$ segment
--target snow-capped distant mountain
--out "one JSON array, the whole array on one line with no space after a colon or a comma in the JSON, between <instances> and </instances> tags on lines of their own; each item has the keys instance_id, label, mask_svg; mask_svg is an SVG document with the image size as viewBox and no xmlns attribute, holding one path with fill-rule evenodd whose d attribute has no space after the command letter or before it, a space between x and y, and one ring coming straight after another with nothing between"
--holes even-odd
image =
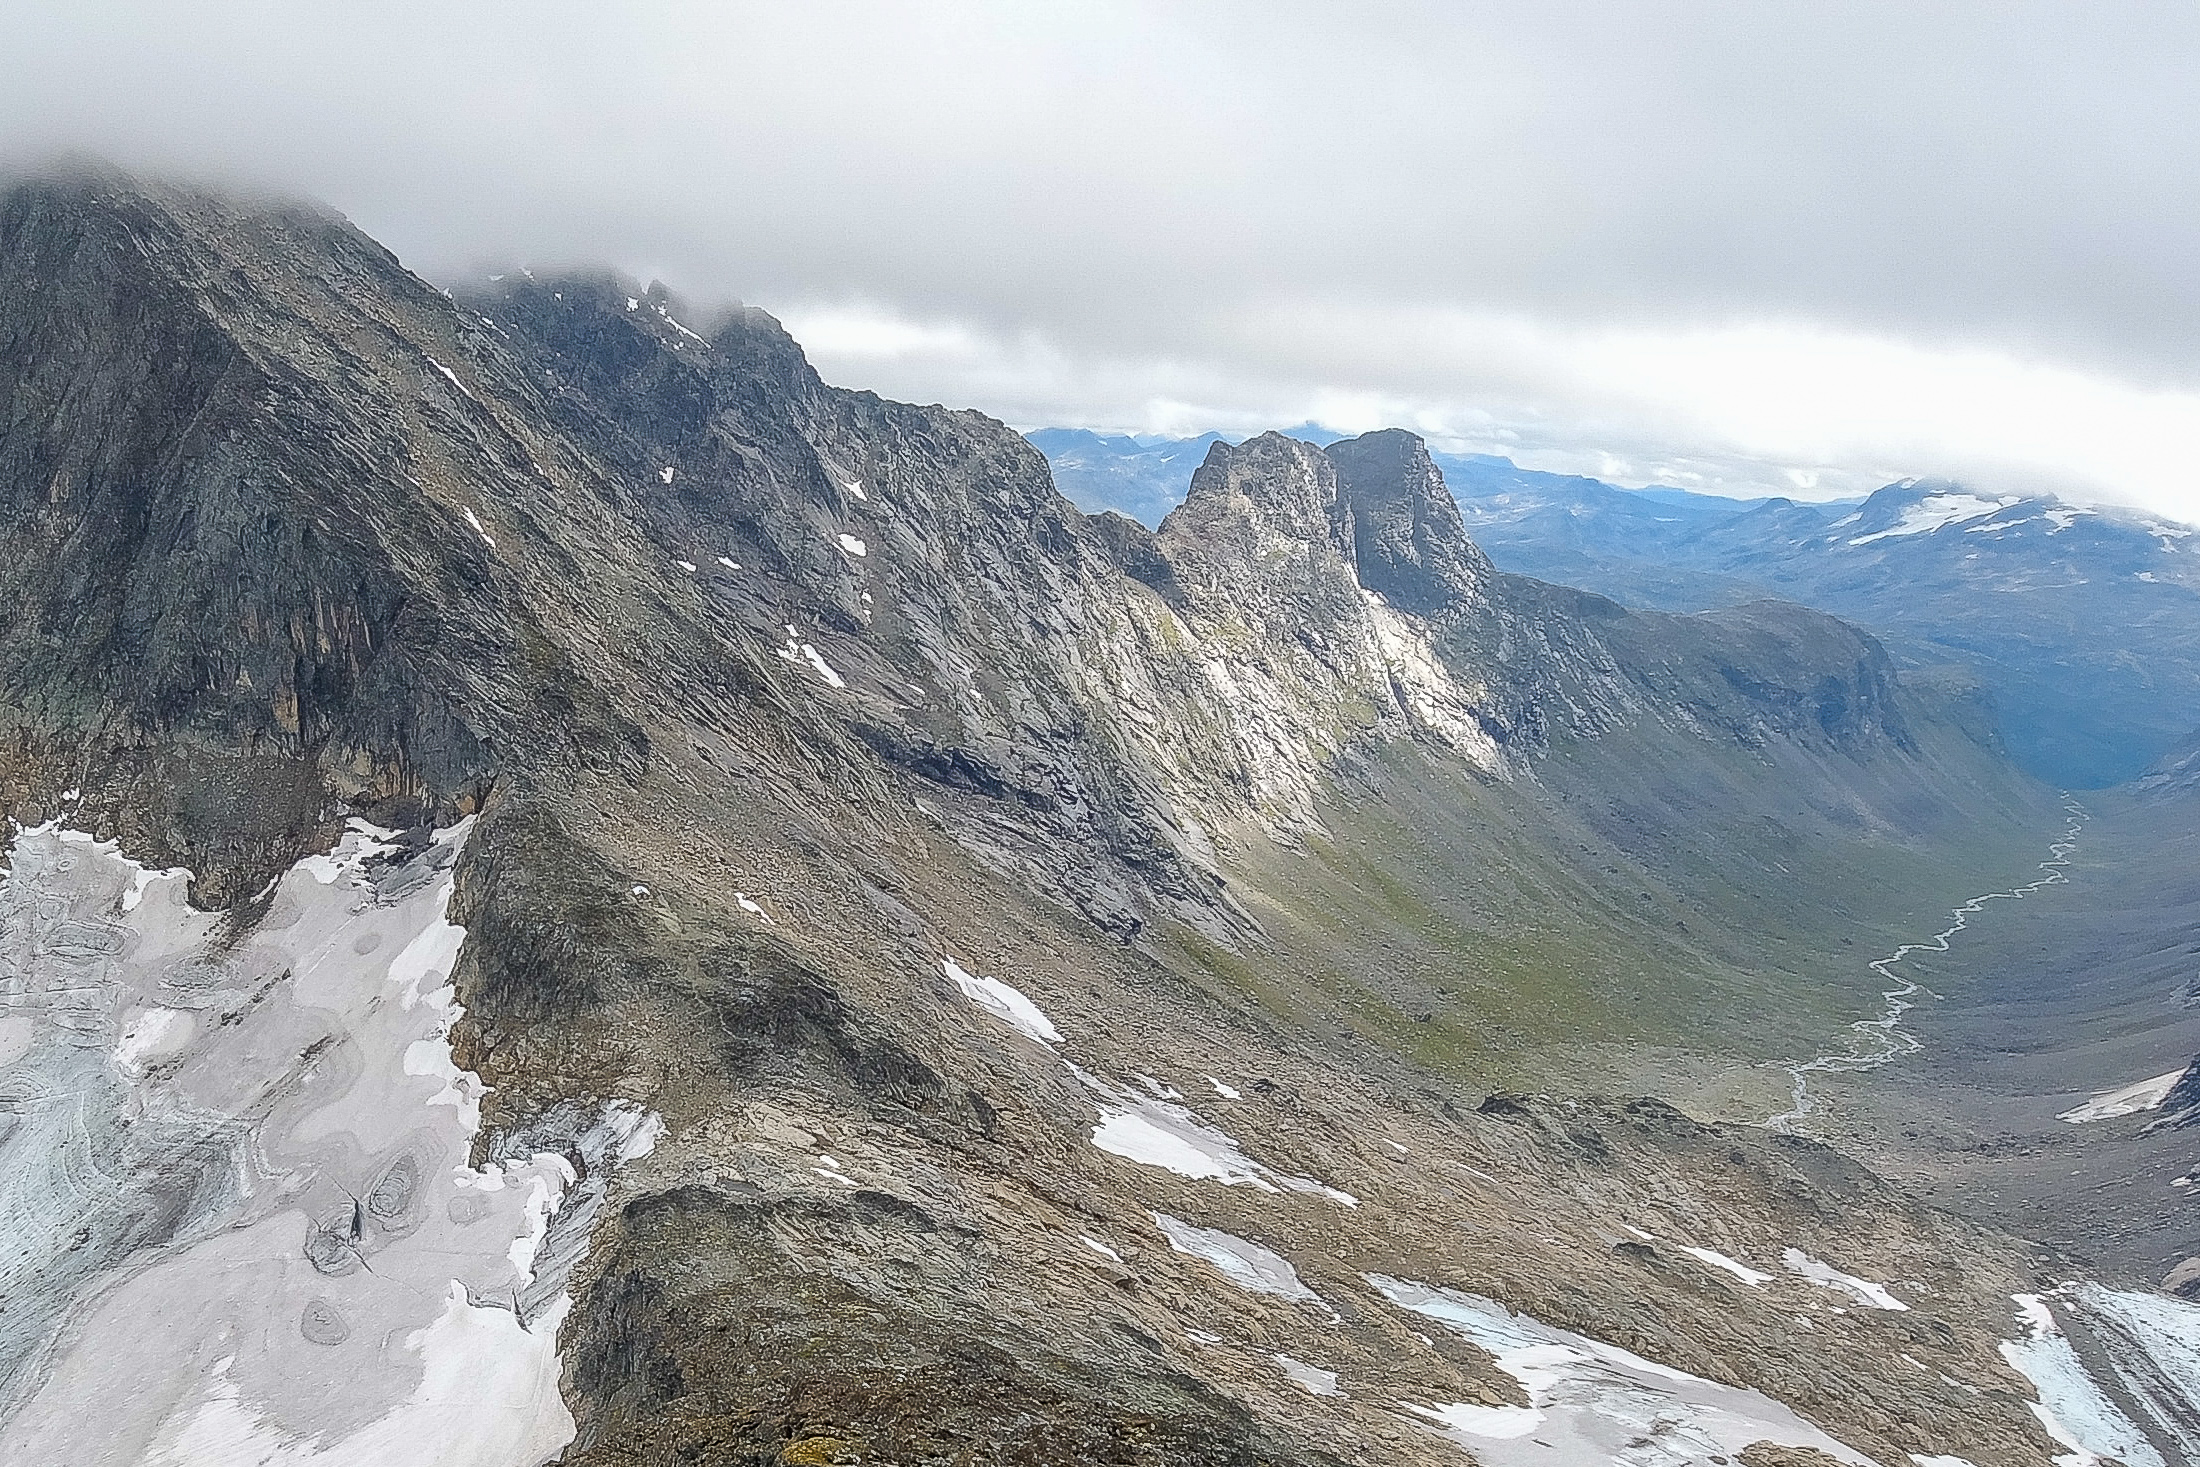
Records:
<instances>
[{"instance_id":1,"label":"snow-capped distant mountain","mask_svg":"<svg viewBox=\"0 0 2200 1467\"><path fill-rule=\"evenodd\" d=\"M1994 698L2003 735L2017 759L2039 776L2070 787L2096 787L2133 778L2200 727L2200 540L2191 527L2135 510L2069 505L2051 496L1998 495L1946 481L1903 480L1857 502L1736 501L1667 488L1625 489L1588 478L1523 469L1500 457L1435 454L1471 536L1502 569L1599 592L1627 604L1656 609L1699 611L1772 596L1833 612L1871 629L1908 666L1956 664L1974 671ZM1206 440L1138 441L1142 498L1107 500L1109 440L1093 439L1070 470L1091 503L1144 518L1179 499ZM1051 455L1047 434L1032 439Z\"/></svg>"},{"instance_id":2,"label":"snow-capped distant mountain","mask_svg":"<svg viewBox=\"0 0 2200 1467\"><path fill-rule=\"evenodd\" d=\"M1860 506L1807 505L1778 500L1644 531L1639 519L1576 491L1562 498L1515 489L1501 501L1477 498L1469 482L1461 496L1469 532L1506 568L1585 586L1637 605L1696 610L1768 593L1828 610L1868 626L1911 666L1953 661L1978 671L1997 701L2004 736L2021 762L2043 777L2071 786L2098 786L2134 777L2200 724L2200 557L2191 528L2133 510L2070 506L2050 496L1985 495L1947 482L1907 481L1882 488Z\"/></svg>"}]
</instances>

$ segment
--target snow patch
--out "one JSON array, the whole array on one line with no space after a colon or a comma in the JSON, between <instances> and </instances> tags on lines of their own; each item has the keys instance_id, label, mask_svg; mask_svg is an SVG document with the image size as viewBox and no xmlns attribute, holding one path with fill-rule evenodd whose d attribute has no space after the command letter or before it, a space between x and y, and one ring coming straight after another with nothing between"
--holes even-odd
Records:
<instances>
[{"instance_id":1,"label":"snow patch","mask_svg":"<svg viewBox=\"0 0 2200 1467\"><path fill-rule=\"evenodd\" d=\"M1545 1413L1532 1407L1502 1406L1496 1407L1467 1403L1450 1403L1433 1406L1405 1403L1405 1410L1439 1423L1457 1436L1504 1440L1525 1436L1543 1422Z\"/></svg>"},{"instance_id":2,"label":"snow patch","mask_svg":"<svg viewBox=\"0 0 2200 1467\"><path fill-rule=\"evenodd\" d=\"M1859 546L1890 538L1928 533L1945 527L1990 515L2019 502L2015 499L1985 500L1967 493L1931 495L1905 508L1897 522L1888 529L1851 539L1848 545Z\"/></svg>"},{"instance_id":3,"label":"snow patch","mask_svg":"<svg viewBox=\"0 0 2200 1467\"><path fill-rule=\"evenodd\" d=\"M461 513L469 525L489 549L496 549L496 542L485 528L473 508L464 508Z\"/></svg>"},{"instance_id":4,"label":"snow patch","mask_svg":"<svg viewBox=\"0 0 2200 1467\"><path fill-rule=\"evenodd\" d=\"M1273 1357L1288 1379L1315 1396L1339 1397L1344 1394L1339 1385L1339 1376L1337 1372L1325 1370L1286 1354L1278 1353Z\"/></svg>"},{"instance_id":5,"label":"snow patch","mask_svg":"<svg viewBox=\"0 0 2200 1467\"><path fill-rule=\"evenodd\" d=\"M1078 1070L1080 1080L1115 1103L1104 1107L1090 1139L1097 1148L1141 1164L1158 1167L1195 1180L1214 1180L1226 1186L1245 1185L1273 1195L1286 1191L1327 1197L1343 1206L1358 1207L1357 1197L1308 1178L1281 1174L1247 1157L1235 1139L1201 1121L1181 1104L1143 1097L1125 1089L1104 1085Z\"/></svg>"},{"instance_id":6,"label":"snow patch","mask_svg":"<svg viewBox=\"0 0 2200 1467\"><path fill-rule=\"evenodd\" d=\"M1044 1012L1021 991L1000 980L971 974L952 958L944 958L941 965L945 974L969 1000L1033 1040L1045 1044L1062 1043L1062 1035Z\"/></svg>"},{"instance_id":7,"label":"snow patch","mask_svg":"<svg viewBox=\"0 0 2200 1467\"><path fill-rule=\"evenodd\" d=\"M185 1011L164 1007L149 1007L138 1011L125 1023L113 1053L117 1065L132 1078L142 1073L146 1061L162 1057L183 1047L191 1035L194 1020Z\"/></svg>"},{"instance_id":8,"label":"snow patch","mask_svg":"<svg viewBox=\"0 0 2200 1467\"><path fill-rule=\"evenodd\" d=\"M2083 1104L2058 1115L2057 1119L2073 1125L2120 1117L2158 1108L2186 1070L2179 1070L2096 1095Z\"/></svg>"},{"instance_id":9,"label":"snow patch","mask_svg":"<svg viewBox=\"0 0 2200 1467\"><path fill-rule=\"evenodd\" d=\"M1815 1284L1848 1293L1870 1307L1883 1310L1907 1312L1908 1306L1891 1294L1885 1286L1844 1272L1798 1249L1791 1247L1783 1251L1782 1262L1791 1271Z\"/></svg>"},{"instance_id":10,"label":"snow patch","mask_svg":"<svg viewBox=\"0 0 2200 1467\"><path fill-rule=\"evenodd\" d=\"M2000 1343L2002 1357L2032 1383L2040 1399L2029 1406L2045 1431L2065 1451L2054 1458L2058 1467L2099 1467L2104 1458L2113 1458L2128 1467L2167 1467L2160 1455L2087 1372L2042 1295L2012 1295L2018 1308L2021 1339Z\"/></svg>"},{"instance_id":11,"label":"snow patch","mask_svg":"<svg viewBox=\"0 0 2200 1467\"><path fill-rule=\"evenodd\" d=\"M1167 1214L1152 1213L1153 1220L1176 1252L1203 1259L1245 1291L1301 1302L1322 1303L1318 1295L1303 1283L1290 1262L1266 1247L1223 1231L1199 1227Z\"/></svg>"},{"instance_id":12,"label":"snow patch","mask_svg":"<svg viewBox=\"0 0 2200 1467\"><path fill-rule=\"evenodd\" d=\"M1824 1434L1778 1402L1759 1393L1712 1382L1641 1357L1614 1345L1545 1324L1485 1297L1370 1273L1365 1280L1391 1304L1437 1322L1491 1354L1498 1366L1521 1384L1530 1406L1488 1407L1468 1404L1406 1408L1438 1424L1489 1467L1547 1467L1553 1463L1634 1461L1629 1448L1651 1437L1664 1449L1660 1461L1691 1462L1714 1456L1732 1457L1745 1445L1761 1441L1815 1448L1852 1467L1873 1467L1869 1459Z\"/></svg>"},{"instance_id":13,"label":"snow patch","mask_svg":"<svg viewBox=\"0 0 2200 1467\"><path fill-rule=\"evenodd\" d=\"M1211 1075L1203 1075L1203 1078L1219 1097L1231 1100L1237 1100L1243 1098L1240 1091Z\"/></svg>"},{"instance_id":14,"label":"snow patch","mask_svg":"<svg viewBox=\"0 0 2200 1467\"><path fill-rule=\"evenodd\" d=\"M470 401L478 401L475 396L448 366L429 355L425 360L455 388Z\"/></svg>"},{"instance_id":15,"label":"snow patch","mask_svg":"<svg viewBox=\"0 0 2200 1467\"><path fill-rule=\"evenodd\" d=\"M1706 1265L1720 1269L1734 1275L1750 1286L1757 1287L1769 1282L1774 1275L1759 1271L1715 1250L1681 1244L1681 1250Z\"/></svg>"},{"instance_id":16,"label":"snow patch","mask_svg":"<svg viewBox=\"0 0 2200 1467\"><path fill-rule=\"evenodd\" d=\"M800 640L793 625L786 624L787 641L777 652L781 659L790 663L807 662L815 674L830 687L840 689L847 687L845 678L827 662L823 656L810 642Z\"/></svg>"},{"instance_id":17,"label":"snow patch","mask_svg":"<svg viewBox=\"0 0 2200 1467\"><path fill-rule=\"evenodd\" d=\"M839 549L853 557L862 558L867 556L867 546L863 540L842 531L837 538Z\"/></svg>"}]
</instances>

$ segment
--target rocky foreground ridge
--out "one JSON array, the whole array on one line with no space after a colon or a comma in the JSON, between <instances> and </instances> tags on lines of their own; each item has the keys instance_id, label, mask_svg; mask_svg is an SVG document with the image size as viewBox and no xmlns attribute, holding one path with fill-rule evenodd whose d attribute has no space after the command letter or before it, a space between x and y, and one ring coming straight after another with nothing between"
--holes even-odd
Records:
<instances>
[{"instance_id":1,"label":"rocky foreground ridge","mask_svg":"<svg viewBox=\"0 0 2200 1467\"><path fill-rule=\"evenodd\" d=\"M2048 803L2006 764L1971 693L1904 684L1868 635L1776 602L1696 618L1648 613L1493 570L1413 436L1218 445L1158 532L1063 502L1036 451L993 420L827 387L761 311L699 320L657 287L516 271L451 297L324 210L236 202L97 174L22 183L0 202L0 639L1 784L19 822L6 1056L13 1114L96 1094L77 1138L17 1124L0 1145L91 1148L23 1213L3 1292L54 1302L63 1324L0 1379L0 1445L80 1378L71 1302L168 1264L188 1292L197 1251L254 1218L330 1291L265 1321L219 1292L190 1295L235 1331L302 1331L305 1367L434 1380L435 1345L341 1323L449 1168L310 1107L282 1161L250 1138L327 1076L377 1074L366 1018L284 996L330 960L451 1004L442 1028L386 1045L475 1126L451 1204L529 1166L545 1180L516 1280L467 1283L441 1320L544 1337L572 1463L1707 1461L2046 1462L2054 1451L2006 1341L2042 1350L2113 1305L2011 1305L2075 1277L2075 1265L1923 1207L1810 1140L1699 1122L1658 1100L1549 1099L1511 1077L1593 1072L1604 1043L1740 1073L1851 1004L1816 957L1766 947L1774 922L1894 922L1935 901L1953 856L2011 860ZM141 1441L330 1442L364 1427L246 1354L178 1362ZM216 1112L193 1076L215 1035L267 1024L268 1100ZM128 1207L70 1243L92 1191L135 1197L206 1157L186 1203ZM151 1106L182 1141L150 1158L122 1140ZM169 867L191 873L166 906L131 899ZM507 1440L450 1460L533 1460Z\"/></svg>"}]
</instances>

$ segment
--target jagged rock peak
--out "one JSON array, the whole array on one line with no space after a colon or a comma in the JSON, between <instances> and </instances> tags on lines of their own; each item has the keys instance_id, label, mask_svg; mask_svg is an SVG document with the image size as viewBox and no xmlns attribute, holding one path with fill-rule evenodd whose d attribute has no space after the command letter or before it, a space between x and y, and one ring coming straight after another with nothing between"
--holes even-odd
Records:
<instances>
[{"instance_id":1,"label":"jagged rock peak","mask_svg":"<svg viewBox=\"0 0 2200 1467\"><path fill-rule=\"evenodd\" d=\"M1343 536L1356 564L1360 584L1398 608L1427 616L1459 601L1481 597L1495 571L1485 555L1467 536L1458 507L1421 438L1405 430L1387 429L1334 443L1325 452L1337 468Z\"/></svg>"},{"instance_id":2,"label":"jagged rock peak","mask_svg":"<svg viewBox=\"0 0 2200 1467\"><path fill-rule=\"evenodd\" d=\"M1241 536L1263 531L1302 542L1341 545L1337 540L1338 484L1336 466L1320 448L1270 431L1236 446L1216 442L1194 475L1185 502L1163 524L1165 536L1173 525L1180 532L1195 525L1211 533L1234 524Z\"/></svg>"}]
</instances>

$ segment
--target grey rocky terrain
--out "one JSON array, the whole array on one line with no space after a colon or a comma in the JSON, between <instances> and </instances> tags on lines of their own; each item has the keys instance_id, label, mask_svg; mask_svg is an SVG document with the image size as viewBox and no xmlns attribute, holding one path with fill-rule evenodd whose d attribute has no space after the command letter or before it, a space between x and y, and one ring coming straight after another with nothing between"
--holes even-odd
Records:
<instances>
[{"instance_id":1,"label":"grey rocky terrain","mask_svg":"<svg viewBox=\"0 0 2200 1467\"><path fill-rule=\"evenodd\" d=\"M1037 450L992 419L827 386L763 312L699 316L655 286L517 270L446 294L326 210L238 201L92 172L20 183L0 200L0 703L12 813L0 1148L66 1180L11 1197L13 1351L0 1357L0 1461L46 1461L72 1418L116 1390L117 1298L205 1309L204 1345L135 1341L133 1433L72 1443L81 1461L386 1460L396 1421L421 1462L573 1462L833 1463L2050 1462L2073 1429L2182 1462L2191 1420L2135 1318L2158 1300L1988 1219L1944 1211L1816 1140L1753 1126L1786 1092L1778 1060L1822 1046L1878 1000L1856 957L2033 864L2063 824L2054 795L2011 764L1976 690L1904 674L1868 632L1778 601L1684 616L1500 572L1476 545L1439 468L1411 434L1216 445L1158 530L1064 501ZM2068 1340L2121 1319L2137 1343L2070 1376ZM225 1065L281 1098L257 1109L205 1096ZM375 1126L394 1100L437 1114L403 1145ZM64 1083L98 1099L72 1127L52 1120ZM519 1217L465 1200L529 1184Z\"/></svg>"},{"instance_id":2,"label":"grey rocky terrain","mask_svg":"<svg viewBox=\"0 0 2200 1467\"><path fill-rule=\"evenodd\" d=\"M1488 455L1437 454L1473 538L1505 569L1599 592L1632 606L1696 612L1776 596L1837 614L1875 632L1901 666L1921 676L1945 669L1981 684L1993 698L1997 725L2019 764L2052 784L2101 788L2138 777L2200 724L2200 552L2193 549L2193 527L2139 511L1925 480L1891 483L1861 502L1809 503L1782 498L1738 501L1671 488L1623 489L1594 479L1530 470ZM1156 516L1183 498L1200 440L1131 440L1047 429L1033 435L1093 508Z\"/></svg>"}]
</instances>

